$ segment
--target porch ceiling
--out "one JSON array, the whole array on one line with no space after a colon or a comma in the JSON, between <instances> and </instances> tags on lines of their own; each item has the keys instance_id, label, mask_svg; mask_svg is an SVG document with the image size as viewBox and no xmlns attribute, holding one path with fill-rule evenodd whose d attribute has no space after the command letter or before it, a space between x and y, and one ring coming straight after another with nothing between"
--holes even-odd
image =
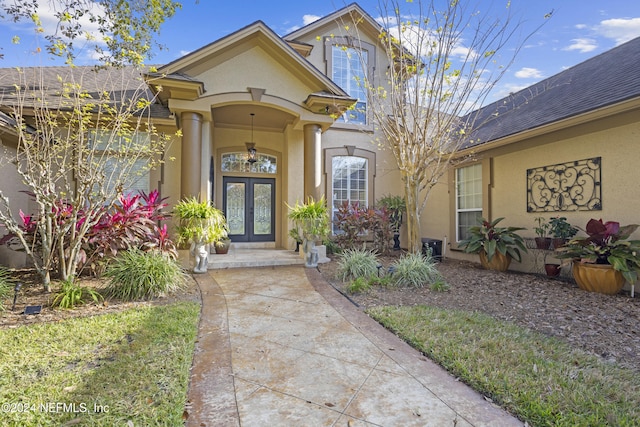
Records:
<instances>
[{"instance_id":1,"label":"porch ceiling","mask_svg":"<svg viewBox=\"0 0 640 427\"><path fill-rule=\"evenodd\" d=\"M250 129L251 125L251 113L255 113L254 120L254 130L281 132L285 129L287 125L294 123L296 116L278 109L261 106L245 104L239 104L213 108L212 111L213 122L216 127L227 128Z\"/></svg>"}]
</instances>

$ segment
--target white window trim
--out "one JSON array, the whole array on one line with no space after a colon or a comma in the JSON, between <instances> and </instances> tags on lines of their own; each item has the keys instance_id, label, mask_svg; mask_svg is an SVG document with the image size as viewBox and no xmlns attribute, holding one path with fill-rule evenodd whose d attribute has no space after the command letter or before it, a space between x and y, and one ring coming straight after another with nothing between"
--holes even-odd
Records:
<instances>
[{"instance_id":1,"label":"white window trim","mask_svg":"<svg viewBox=\"0 0 640 427\"><path fill-rule=\"evenodd\" d=\"M481 169L481 181L482 179L482 163L477 163L475 164L469 165L458 168L454 170L455 202L455 232L456 242L460 242L462 240L459 235L460 229L460 218L458 214L468 212L480 212L481 216L483 211L482 202L480 208L473 208L461 209L459 206L459 191L458 172L462 169L475 166L479 166Z\"/></svg>"}]
</instances>

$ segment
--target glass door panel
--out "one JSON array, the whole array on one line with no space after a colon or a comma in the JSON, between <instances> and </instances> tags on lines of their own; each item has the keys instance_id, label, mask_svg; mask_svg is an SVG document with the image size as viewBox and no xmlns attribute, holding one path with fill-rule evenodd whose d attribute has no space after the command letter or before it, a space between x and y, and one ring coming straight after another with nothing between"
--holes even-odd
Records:
<instances>
[{"instance_id":1,"label":"glass door panel","mask_svg":"<svg viewBox=\"0 0 640 427\"><path fill-rule=\"evenodd\" d=\"M268 183L253 183L253 207L254 211L253 216L253 232L257 235L268 235L272 234L272 184Z\"/></svg>"},{"instance_id":2,"label":"glass door panel","mask_svg":"<svg viewBox=\"0 0 640 427\"><path fill-rule=\"evenodd\" d=\"M230 231L229 235L232 241L242 242L263 241L275 241L275 179L265 178L223 177L223 210L229 223Z\"/></svg>"},{"instance_id":3,"label":"glass door panel","mask_svg":"<svg viewBox=\"0 0 640 427\"><path fill-rule=\"evenodd\" d=\"M227 182L225 188L225 196L226 216L230 229L229 234L236 235L244 235L246 232L246 187L245 183L233 182Z\"/></svg>"}]
</instances>

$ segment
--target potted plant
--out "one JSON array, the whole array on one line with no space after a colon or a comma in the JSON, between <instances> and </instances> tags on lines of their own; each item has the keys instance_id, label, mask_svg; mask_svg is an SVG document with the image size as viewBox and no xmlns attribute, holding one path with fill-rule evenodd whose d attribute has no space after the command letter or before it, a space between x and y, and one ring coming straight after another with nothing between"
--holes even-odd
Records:
<instances>
[{"instance_id":1,"label":"potted plant","mask_svg":"<svg viewBox=\"0 0 640 427\"><path fill-rule=\"evenodd\" d=\"M404 197L400 196L385 195L378 200L378 204L389 212L391 226L393 233L394 243L393 250L401 250L399 239L400 230L403 220L403 215L406 210L406 205Z\"/></svg>"},{"instance_id":2,"label":"potted plant","mask_svg":"<svg viewBox=\"0 0 640 427\"><path fill-rule=\"evenodd\" d=\"M521 262L521 251L526 253L527 251L523 238L515 232L526 228L518 227L497 227L497 224L505 218L502 217L490 222L483 218L478 221L480 225L469 228L470 237L461 241L460 246L468 253L477 253L484 268L493 270L506 271L512 259Z\"/></svg>"},{"instance_id":3,"label":"potted plant","mask_svg":"<svg viewBox=\"0 0 640 427\"><path fill-rule=\"evenodd\" d=\"M549 220L550 228L550 232L552 236L552 246L554 250L562 246L570 239L574 237L577 233L578 229L567 222L567 217L553 217Z\"/></svg>"},{"instance_id":4,"label":"potted plant","mask_svg":"<svg viewBox=\"0 0 640 427\"><path fill-rule=\"evenodd\" d=\"M308 198L307 203L301 204L297 202L293 207L287 205L290 210L288 218L293 221L295 226L302 235L303 245L303 249L306 267L317 267L318 261L318 253L315 247L317 241L322 241L329 233L329 217L327 205L323 196L320 200L316 201L311 197Z\"/></svg>"},{"instance_id":5,"label":"potted plant","mask_svg":"<svg viewBox=\"0 0 640 427\"><path fill-rule=\"evenodd\" d=\"M173 211L178 223L176 229L179 245L190 243L190 254L195 257L196 262L193 271L196 273L202 273L207 271L207 265L208 261L207 254L206 245L222 241L228 237L228 225L223 213L206 201L201 202L194 197L184 199L174 206Z\"/></svg>"},{"instance_id":6,"label":"potted plant","mask_svg":"<svg viewBox=\"0 0 640 427\"><path fill-rule=\"evenodd\" d=\"M561 271L561 266L560 264L552 263L545 263L544 265L547 276L552 277L558 277Z\"/></svg>"},{"instance_id":7,"label":"potted plant","mask_svg":"<svg viewBox=\"0 0 640 427\"><path fill-rule=\"evenodd\" d=\"M626 279L631 285L637 281L640 270L640 240L627 240L639 225L633 224L622 226L617 222L591 219L587 223L585 231L587 236L572 239L564 246L558 250L558 258L565 259L572 262L572 273L579 287L588 291L598 292L608 294L617 294L622 288Z\"/></svg>"},{"instance_id":8,"label":"potted plant","mask_svg":"<svg viewBox=\"0 0 640 427\"><path fill-rule=\"evenodd\" d=\"M300 232L297 227L293 227L295 228L290 229L288 234L296 243L296 245L295 252L299 252L299 248L303 241L302 237L300 236Z\"/></svg>"},{"instance_id":9,"label":"potted plant","mask_svg":"<svg viewBox=\"0 0 640 427\"><path fill-rule=\"evenodd\" d=\"M548 235L549 231L552 225L546 221L544 217L536 217L535 220L538 226L533 229L538 237L535 237L536 249L549 249L551 245L551 239Z\"/></svg>"},{"instance_id":10,"label":"potted plant","mask_svg":"<svg viewBox=\"0 0 640 427\"><path fill-rule=\"evenodd\" d=\"M229 235L224 235L226 236L215 242L214 243L215 253L218 254L227 254L229 250L231 243L231 239L227 236ZM226 220L225 218L225 223L226 233L228 233L228 224L226 224Z\"/></svg>"}]
</instances>

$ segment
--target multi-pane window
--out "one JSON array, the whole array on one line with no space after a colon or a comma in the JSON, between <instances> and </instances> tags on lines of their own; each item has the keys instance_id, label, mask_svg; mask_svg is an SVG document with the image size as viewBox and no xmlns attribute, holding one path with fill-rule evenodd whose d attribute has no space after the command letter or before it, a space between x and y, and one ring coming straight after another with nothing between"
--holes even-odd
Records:
<instances>
[{"instance_id":1,"label":"multi-pane window","mask_svg":"<svg viewBox=\"0 0 640 427\"><path fill-rule=\"evenodd\" d=\"M361 206L368 206L368 162L366 158L351 156L333 156L332 161L332 219L339 208L343 203L357 203ZM334 226L334 232L336 231Z\"/></svg>"},{"instance_id":2,"label":"multi-pane window","mask_svg":"<svg viewBox=\"0 0 640 427\"><path fill-rule=\"evenodd\" d=\"M150 192L150 175L148 153L149 153L150 135L144 132L138 132L130 136L119 136L107 131L91 133L91 144L92 161L103 163L102 171L105 177L101 186L109 192L116 191L116 187L123 185L122 194Z\"/></svg>"},{"instance_id":3,"label":"multi-pane window","mask_svg":"<svg viewBox=\"0 0 640 427\"><path fill-rule=\"evenodd\" d=\"M364 86L366 70L368 66L368 52L365 50L359 50L350 47L338 45L332 45L332 79L337 84L352 97L358 100L354 108L347 111L337 121L352 124L366 124L367 97Z\"/></svg>"},{"instance_id":4,"label":"multi-pane window","mask_svg":"<svg viewBox=\"0 0 640 427\"><path fill-rule=\"evenodd\" d=\"M463 240L469 237L469 228L478 224L478 219L482 217L482 171L481 164L476 164L471 166L456 169L456 237L457 241Z\"/></svg>"}]
</instances>

